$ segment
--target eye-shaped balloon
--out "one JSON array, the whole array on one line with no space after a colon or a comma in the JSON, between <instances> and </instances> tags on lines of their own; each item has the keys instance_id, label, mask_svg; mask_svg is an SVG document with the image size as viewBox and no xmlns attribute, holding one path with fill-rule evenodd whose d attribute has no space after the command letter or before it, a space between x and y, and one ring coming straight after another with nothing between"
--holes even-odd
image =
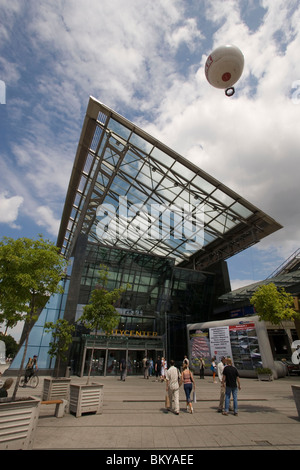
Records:
<instances>
[{"instance_id":1,"label":"eye-shaped balloon","mask_svg":"<svg viewBox=\"0 0 300 470\"><path fill-rule=\"evenodd\" d=\"M224 89L227 96L232 96L235 91L233 85L238 81L242 74L244 66L244 57L240 49L233 45L225 45L217 48L210 54L206 61L205 68L205 74L208 81L211 85L217 88Z\"/></svg>"}]
</instances>

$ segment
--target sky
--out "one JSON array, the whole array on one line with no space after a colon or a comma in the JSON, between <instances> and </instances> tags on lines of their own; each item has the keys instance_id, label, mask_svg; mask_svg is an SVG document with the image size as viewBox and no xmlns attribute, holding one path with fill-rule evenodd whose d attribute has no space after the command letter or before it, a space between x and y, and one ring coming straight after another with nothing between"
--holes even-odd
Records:
<instances>
[{"instance_id":1,"label":"sky","mask_svg":"<svg viewBox=\"0 0 300 470\"><path fill-rule=\"evenodd\" d=\"M300 4L298 0L85 0L0 0L0 236L36 238L40 234L55 242L84 117L90 95L130 120L236 192L280 223L284 228L227 261L233 289L266 278L299 247L300 223L299 187L300 111ZM231 97L208 83L203 72L206 60L215 47L232 43L241 50L245 59L243 74L235 86L236 93Z\"/></svg>"}]
</instances>

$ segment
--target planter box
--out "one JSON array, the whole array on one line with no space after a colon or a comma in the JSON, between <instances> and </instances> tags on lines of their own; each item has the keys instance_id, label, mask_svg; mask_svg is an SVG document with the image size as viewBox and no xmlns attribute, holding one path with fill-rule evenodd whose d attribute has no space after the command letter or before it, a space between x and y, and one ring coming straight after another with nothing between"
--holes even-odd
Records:
<instances>
[{"instance_id":1,"label":"planter box","mask_svg":"<svg viewBox=\"0 0 300 470\"><path fill-rule=\"evenodd\" d=\"M299 419L300 417L300 386L295 385L291 385L292 388L294 399L298 413Z\"/></svg>"},{"instance_id":2,"label":"planter box","mask_svg":"<svg viewBox=\"0 0 300 470\"><path fill-rule=\"evenodd\" d=\"M74 413L76 417L80 417L84 413L94 413L98 414L102 413L103 401L103 385L94 383L94 384L85 385L81 384L70 384L70 413Z\"/></svg>"},{"instance_id":3,"label":"planter box","mask_svg":"<svg viewBox=\"0 0 300 470\"><path fill-rule=\"evenodd\" d=\"M273 375L271 374L258 374L258 380L263 381L273 381Z\"/></svg>"},{"instance_id":4,"label":"planter box","mask_svg":"<svg viewBox=\"0 0 300 470\"><path fill-rule=\"evenodd\" d=\"M14 401L9 401L9 399L0 399L0 450L30 450L33 446L33 441L38 421L40 400L34 397L27 397L29 398L17 399Z\"/></svg>"},{"instance_id":5,"label":"planter box","mask_svg":"<svg viewBox=\"0 0 300 470\"><path fill-rule=\"evenodd\" d=\"M70 385L71 379L69 378L44 378L44 385L43 389L42 400L45 401L59 399L64 399L69 400L70 389Z\"/></svg>"}]
</instances>

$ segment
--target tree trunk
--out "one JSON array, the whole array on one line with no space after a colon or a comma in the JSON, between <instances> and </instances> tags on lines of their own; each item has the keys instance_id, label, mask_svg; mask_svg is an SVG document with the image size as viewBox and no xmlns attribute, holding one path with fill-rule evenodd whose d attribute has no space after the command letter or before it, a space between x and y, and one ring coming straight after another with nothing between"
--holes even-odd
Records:
<instances>
[{"instance_id":1,"label":"tree trunk","mask_svg":"<svg viewBox=\"0 0 300 470\"><path fill-rule=\"evenodd\" d=\"M95 337L93 346L92 351L90 362L89 369L88 373L87 382L86 384L89 385L90 379L91 371L93 360L94 355L95 343L97 335L97 328L95 331Z\"/></svg>"},{"instance_id":2,"label":"tree trunk","mask_svg":"<svg viewBox=\"0 0 300 470\"><path fill-rule=\"evenodd\" d=\"M12 397L13 402L16 398L16 395L18 390L21 376L23 371L25 359L26 357L28 345L29 335L30 331L28 330L26 335L24 349L23 357L22 358L20 367L18 373L14 390Z\"/></svg>"},{"instance_id":3,"label":"tree trunk","mask_svg":"<svg viewBox=\"0 0 300 470\"><path fill-rule=\"evenodd\" d=\"M29 335L31 330L31 328L27 328L25 340L24 345L24 351L17 377L15 386L12 398L13 402L16 399L16 395L19 387L20 380L24 366L24 364L27 352L29 339ZM30 318L29 324L31 324L33 319L35 300L35 294L33 291L32 295L31 306L31 310L29 316L29 320Z\"/></svg>"}]
</instances>

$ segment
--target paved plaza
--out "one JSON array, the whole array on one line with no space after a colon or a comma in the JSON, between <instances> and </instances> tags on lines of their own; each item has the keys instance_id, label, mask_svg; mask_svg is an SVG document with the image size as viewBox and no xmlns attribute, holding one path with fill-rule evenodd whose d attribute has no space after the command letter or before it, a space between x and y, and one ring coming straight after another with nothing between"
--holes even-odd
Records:
<instances>
[{"instance_id":1,"label":"paved plaza","mask_svg":"<svg viewBox=\"0 0 300 470\"><path fill-rule=\"evenodd\" d=\"M33 450L88 450L125 451L155 450L188 452L207 450L300 450L300 422L292 393L291 385L300 384L300 377L288 377L270 382L259 381L255 379L241 379L241 390L238 395L239 405L239 413L237 417L232 414L225 416L217 412L219 397L220 385L213 383L211 377L205 377L204 381L196 377L197 397L193 414L187 413L183 386L180 390L180 415L166 411L164 404L165 392L165 384L158 382L152 376L147 380L140 376L129 376L124 383L117 377L94 377L91 381L102 383L104 387L104 402L102 414L87 414L78 418L68 413L62 418L55 418L54 413L55 405L41 405L38 426L33 446ZM23 388L19 389L18 396L31 394L41 398L44 378L40 377L39 387L35 389ZM72 377L72 383L86 383L86 378Z\"/></svg>"}]
</instances>

